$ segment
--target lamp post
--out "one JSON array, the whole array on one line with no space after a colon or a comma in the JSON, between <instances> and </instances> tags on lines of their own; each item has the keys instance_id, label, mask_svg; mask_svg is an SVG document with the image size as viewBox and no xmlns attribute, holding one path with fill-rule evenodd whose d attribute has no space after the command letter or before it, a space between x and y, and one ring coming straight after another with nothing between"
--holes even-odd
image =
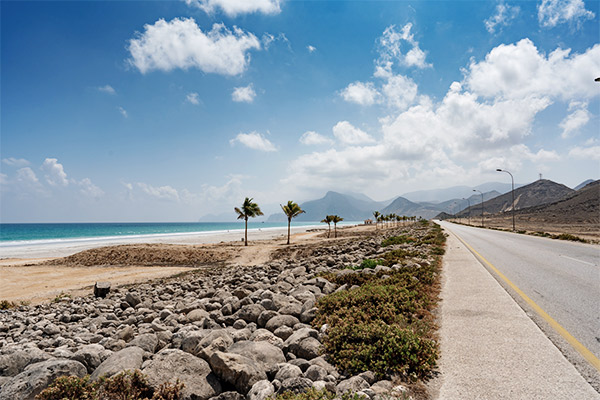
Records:
<instances>
[{"instance_id":1,"label":"lamp post","mask_svg":"<svg viewBox=\"0 0 600 400\"><path fill-rule=\"evenodd\" d=\"M483 197L483 193L481 191L474 189L472 190L475 192L479 192L481 195L481 206L482 210L481 213L482 223L482 227L484 227L484 214Z\"/></svg>"},{"instance_id":2,"label":"lamp post","mask_svg":"<svg viewBox=\"0 0 600 400\"><path fill-rule=\"evenodd\" d=\"M515 209L514 190L514 180L513 176L509 171L500 169L496 169L497 172L505 172L509 174L511 178L512 188L511 192L512 194L512 223L513 227L512 229L514 233L515 229Z\"/></svg>"},{"instance_id":3,"label":"lamp post","mask_svg":"<svg viewBox=\"0 0 600 400\"><path fill-rule=\"evenodd\" d=\"M467 200L468 204L468 222L469 226L471 223L470 219L471 215L470 207L471 209L470 200L467 198L463 198L463 200Z\"/></svg>"}]
</instances>

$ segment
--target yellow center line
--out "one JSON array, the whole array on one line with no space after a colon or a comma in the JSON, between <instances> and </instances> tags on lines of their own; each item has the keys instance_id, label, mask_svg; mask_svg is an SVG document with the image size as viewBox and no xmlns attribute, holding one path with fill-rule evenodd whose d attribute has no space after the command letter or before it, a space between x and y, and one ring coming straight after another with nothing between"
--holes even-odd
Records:
<instances>
[{"instance_id":1,"label":"yellow center line","mask_svg":"<svg viewBox=\"0 0 600 400\"><path fill-rule=\"evenodd\" d=\"M513 283L493 265L455 233L453 234L473 253L479 258L488 266L503 280L525 301L557 332L595 368L600 372L600 360L589 350L555 320L530 298L518 287Z\"/></svg>"}]
</instances>

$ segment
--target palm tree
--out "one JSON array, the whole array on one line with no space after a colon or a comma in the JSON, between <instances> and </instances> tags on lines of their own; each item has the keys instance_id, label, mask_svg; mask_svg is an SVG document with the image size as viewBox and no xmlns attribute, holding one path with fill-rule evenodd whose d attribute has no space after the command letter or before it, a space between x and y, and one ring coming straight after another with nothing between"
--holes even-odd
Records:
<instances>
[{"instance_id":1,"label":"palm tree","mask_svg":"<svg viewBox=\"0 0 600 400\"><path fill-rule=\"evenodd\" d=\"M288 236L287 243L289 246L290 242L290 232L291 220L302 213L305 213L305 211L301 209L299 205L296 203L290 200L291 201L288 201L287 205L280 205L283 211L286 215L288 219Z\"/></svg>"},{"instance_id":2,"label":"palm tree","mask_svg":"<svg viewBox=\"0 0 600 400\"><path fill-rule=\"evenodd\" d=\"M329 228L328 233L328 239L330 236L330 225L332 221L332 217L331 215L327 215L324 219L319 222L326 223L327 223Z\"/></svg>"},{"instance_id":3,"label":"palm tree","mask_svg":"<svg viewBox=\"0 0 600 400\"><path fill-rule=\"evenodd\" d=\"M247 234L248 218L251 217L253 218L259 216L264 215L257 204L251 201L254 199L246 197L242 206L241 209L237 207L233 208L238 215L238 219L245 219L245 238L244 242L246 247L248 245Z\"/></svg>"},{"instance_id":4,"label":"palm tree","mask_svg":"<svg viewBox=\"0 0 600 400\"><path fill-rule=\"evenodd\" d=\"M343 221L343 218L340 217L336 215L334 215L330 217L332 217L332 221L334 224L334 230L335 234L334 237L337 238L337 223Z\"/></svg>"},{"instance_id":5,"label":"palm tree","mask_svg":"<svg viewBox=\"0 0 600 400\"><path fill-rule=\"evenodd\" d=\"M378 223L378 219L380 215L381 215L379 211L374 211L373 214L375 221L376 225L376 229L377 231Z\"/></svg>"}]
</instances>

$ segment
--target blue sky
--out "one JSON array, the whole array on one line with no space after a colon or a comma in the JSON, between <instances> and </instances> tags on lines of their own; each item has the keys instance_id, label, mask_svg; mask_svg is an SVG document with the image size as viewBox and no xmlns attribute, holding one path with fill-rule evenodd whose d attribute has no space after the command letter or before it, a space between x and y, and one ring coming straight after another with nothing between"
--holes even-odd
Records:
<instances>
[{"instance_id":1,"label":"blue sky","mask_svg":"<svg viewBox=\"0 0 600 400\"><path fill-rule=\"evenodd\" d=\"M254 197L266 213L277 212L279 204L291 199L299 202L320 197L328 190L362 192L379 201L411 191L507 180L495 168L509 169L520 184L544 177L573 187L586 179L600 178L600 84L593 81L600 75L599 2L576 0L503 1L383 1L188 0L168 1L1 2L1 193L0 216L1 222L194 221L203 215L229 212L247 196Z\"/></svg>"}]
</instances>

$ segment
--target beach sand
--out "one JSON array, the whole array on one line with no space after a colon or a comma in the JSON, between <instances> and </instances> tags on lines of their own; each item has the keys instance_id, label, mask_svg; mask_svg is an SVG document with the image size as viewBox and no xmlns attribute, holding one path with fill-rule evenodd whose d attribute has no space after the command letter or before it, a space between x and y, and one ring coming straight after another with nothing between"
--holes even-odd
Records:
<instances>
[{"instance_id":1,"label":"beach sand","mask_svg":"<svg viewBox=\"0 0 600 400\"><path fill-rule=\"evenodd\" d=\"M203 253L202 264L257 265L269 261L276 250L285 249L287 227L248 232L249 246L244 246L239 232L224 233L207 235L187 235L128 239L54 243L35 246L21 246L10 249L3 248L0 255L0 299L16 302L22 301L36 304L54 299L64 292L74 296L90 293L95 282L108 281L114 286L141 282L170 276L194 269L194 266L184 265L178 252L193 251ZM292 244L301 244L329 240L323 237L325 229L314 231L314 227L292 227ZM126 253L126 259L147 260L148 253L159 254L168 254L167 259L174 261L152 263L135 261L117 265L112 265L108 262L117 250ZM106 253L105 259L94 264L99 255L93 253ZM374 229L371 227L347 227L343 231L358 229ZM70 258L61 258L92 249L96 250L75 255Z\"/></svg>"}]
</instances>

